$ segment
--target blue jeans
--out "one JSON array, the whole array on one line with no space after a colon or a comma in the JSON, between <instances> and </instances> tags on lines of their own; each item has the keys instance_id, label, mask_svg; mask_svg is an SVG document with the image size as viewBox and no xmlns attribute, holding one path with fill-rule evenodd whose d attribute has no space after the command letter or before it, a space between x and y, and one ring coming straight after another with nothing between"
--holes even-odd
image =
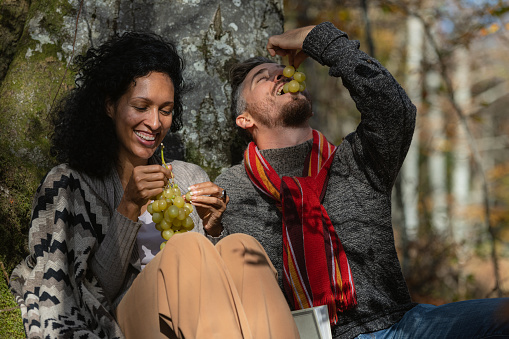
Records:
<instances>
[{"instance_id":1,"label":"blue jeans","mask_svg":"<svg viewBox=\"0 0 509 339\"><path fill-rule=\"evenodd\" d=\"M509 320L506 315L506 319L501 319L500 314L498 310L502 303L509 303L509 298L501 298L497 299L484 299L463 301L436 306L427 304L421 304L416 306L405 314L403 318L388 329L366 334L361 334L355 338L360 339L399 339L405 338L428 339L459 338L463 339L478 338L509 338Z\"/></svg>"}]
</instances>

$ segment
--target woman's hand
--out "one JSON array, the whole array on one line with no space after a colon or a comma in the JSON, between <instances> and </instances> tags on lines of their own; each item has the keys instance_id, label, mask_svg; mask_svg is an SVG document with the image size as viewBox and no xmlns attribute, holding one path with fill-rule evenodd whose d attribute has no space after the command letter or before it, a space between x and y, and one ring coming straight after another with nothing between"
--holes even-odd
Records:
<instances>
[{"instance_id":1,"label":"woman's hand","mask_svg":"<svg viewBox=\"0 0 509 339\"><path fill-rule=\"evenodd\" d=\"M271 56L279 55L282 56L288 56L289 65L293 65L297 69L302 62L309 56L306 53L302 51L303 42L308 34L315 26L307 26L300 28L294 29L284 32L283 34L271 36L269 39L266 47Z\"/></svg>"},{"instance_id":2,"label":"woman's hand","mask_svg":"<svg viewBox=\"0 0 509 339\"><path fill-rule=\"evenodd\" d=\"M189 187L192 194L191 203L195 206L198 213L203 222L204 230L210 235L216 237L220 235L223 228L221 221L222 213L224 212L229 201L229 197L223 194L224 190L212 182L202 182L204 183L195 184Z\"/></svg>"},{"instance_id":3,"label":"woman's hand","mask_svg":"<svg viewBox=\"0 0 509 339\"><path fill-rule=\"evenodd\" d=\"M142 208L148 201L162 192L168 181L172 176L171 169L171 165L164 167L160 165L149 165L145 166L139 166L135 167L131 176L124 190L124 194L120 203L117 209L117 211L132 220L137 221Z\"/></svg>"}]
</instances>

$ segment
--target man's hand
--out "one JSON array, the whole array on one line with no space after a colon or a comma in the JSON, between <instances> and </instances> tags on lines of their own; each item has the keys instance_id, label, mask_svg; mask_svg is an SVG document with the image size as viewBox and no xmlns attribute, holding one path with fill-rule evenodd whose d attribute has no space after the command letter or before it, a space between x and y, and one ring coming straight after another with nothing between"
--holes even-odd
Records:
<instances>
[{"instance_id":1,"label":"man's hand","mask_svg":"<svg viewBox=\"0 0 509 339\"><path fill-rule=\"evenodd\" d=\"M289 61L289 65L292 65L296 68L309 56L302 51L303 42L308 34L315 26L307 26L304 27L287 31L282 34L273 36L270 37L266 47L271 56L279 55L282 56L288 56Z\"/></svg>"}]
</instances>

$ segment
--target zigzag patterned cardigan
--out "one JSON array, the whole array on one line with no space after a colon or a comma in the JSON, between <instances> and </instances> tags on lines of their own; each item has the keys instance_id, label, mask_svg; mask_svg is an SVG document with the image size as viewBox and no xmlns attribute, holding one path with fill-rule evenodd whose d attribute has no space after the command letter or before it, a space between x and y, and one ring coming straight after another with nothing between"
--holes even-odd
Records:
<instances>
[{"instance_id":1,"label":"zigzag patterned cardigan","mask_svg":"<svg viewBox=\"0 0 509 339\"><path fill-rule=\"evenodd\" d=\"M29 245L30 255L16 267L11 276L10 287L20 307L26 333L29 338L125 338L113 316L114 309L136 276L139 272L139 259L136 245L136 235L141 223L130 221L115 210L123 193L116 170L104 179L93 179L62 164L52 169L43 180L37 191L33 201L32 218L29 235ZM124 266L119 272L110 272L108 268L96 269L95 256L106 247L99 245L115 240L108 232L116 229L115 234L128 232L124 239L116 240L116 247L108 247L103 251L113 257L111 267ZM192 177L194 182L208 181L208 177L202 169L195 165L177 161L172 163L176 177ZM178 185L187 188L191 182L185 180ZM196 230L203 234L203 227L200 221ZM126 253L120 261L115 251ZM115 276L120 277L120 283L111 283Z\"/></svg>"},{"instance_id":2,"label":"zigzag patterned cardigan","mask_svg":"<svg viewBox=\"0 0 509 339\"><path fill-rule=\"evenodd\" d=\"M88 263L92 253L105 236L112 212L105 202L90 185L88 180L64 164L52 169L46 176L37 191L33 202L32 217L29 235L29 244L30 254L13 272L11 278L11 289L20 307L27 336L33 338L81 337L90 338L123 338L122 333L111 314L112 309L97 279L92 273Z\"/></svg>"}]
</instances>

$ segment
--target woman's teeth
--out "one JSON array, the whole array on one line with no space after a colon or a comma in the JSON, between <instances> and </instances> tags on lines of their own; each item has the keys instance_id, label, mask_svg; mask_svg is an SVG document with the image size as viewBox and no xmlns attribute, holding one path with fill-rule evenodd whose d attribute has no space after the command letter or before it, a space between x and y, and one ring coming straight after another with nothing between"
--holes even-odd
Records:
<instances>
[{"instance_id":1,"label":"woman's teeth","mask_svg":"<svg viewBox=\"0 0 509 339\"><path fill-rule=\"evenodd\" d=\"M155 140L155 136L150 134L143 133L141 132L135 131L134 133L139 137L143 139L148 141L152 141Z\"/></svg>"}]
</instances>

